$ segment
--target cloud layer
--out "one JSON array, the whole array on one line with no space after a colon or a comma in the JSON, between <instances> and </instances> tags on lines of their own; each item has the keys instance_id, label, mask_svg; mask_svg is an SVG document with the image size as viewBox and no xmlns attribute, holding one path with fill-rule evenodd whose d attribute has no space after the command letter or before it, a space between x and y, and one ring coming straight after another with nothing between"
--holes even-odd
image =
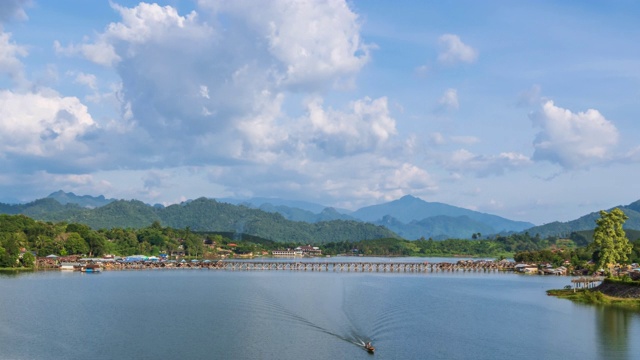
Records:
<instances>
[{"instance_id":1,"label":"cloud layer","mask_svg":"<svg viewBox=\"0 0 640 360\"><path fill-rule=\"evenodd\" d=\"M141 2L129 7L114 1L95 1L101 12L111 11L109 20L96 16L68 27L62 15L72 1L57 2L6 0L0 6L0 192L31 200L34 189L67 190L118 197L138 197L149 202L173 202L196 196L274 196L305 199L336 206L353 207L410 195L477 208L495 209L488 204L508 204L512 196L492 190L518 186L587 170L604 172L605 167L639 162L637 139L632 138L634 106L628 79L637 79L635 42L612 38L602 29L574 23L569 32L553 31L553 41L539 41L526 26L504 28L506 19L489 23L484 15L498 13L493 3L478 7L478 26L454 20L443 29L437 16L451 7L446 3L417 3L409 8L393 8L391 4L354 3L347 1L248 0L228 1L209 0ZM576 49L587 40L599 44ZM620 22L605 22L613 32ZM419 24L407 20L417 16L425 20ZM558 27L567 30L565 21L557 20ZM462 197L473 193L474 204ZM577 40L566 34L583 34Z\"/></svg>"}]
</instances>

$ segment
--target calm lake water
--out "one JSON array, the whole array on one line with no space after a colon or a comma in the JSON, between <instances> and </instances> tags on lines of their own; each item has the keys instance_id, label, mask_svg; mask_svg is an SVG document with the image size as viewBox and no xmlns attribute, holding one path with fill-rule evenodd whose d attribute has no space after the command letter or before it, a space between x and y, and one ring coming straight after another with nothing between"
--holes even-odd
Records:
<instances>
[{"instance_id":1,"label":"calm lake water","mask_svg":"<svg viewBox=\"0 0 640 360\"><path fill-rule=\"evenodd\" d=\"M0 359L640 359L640 315L622 310L586 306L547 296L545 290L569 285L570 278L473 273L382 274L269 271L263 272L231 272L207 270L110 271L97 274L45 272L0 276ZM375 355L368 354L358 345L369 340L377 347Z\"/></svg>"}]
</instances>

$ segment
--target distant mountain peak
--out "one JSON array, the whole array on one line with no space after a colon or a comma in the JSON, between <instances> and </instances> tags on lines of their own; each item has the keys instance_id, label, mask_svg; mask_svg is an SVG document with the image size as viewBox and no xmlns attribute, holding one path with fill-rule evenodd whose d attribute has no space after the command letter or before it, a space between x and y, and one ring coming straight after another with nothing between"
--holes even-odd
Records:
<instances>
[{"instance_id":1,"label":"distant mountain peak","mask_svg":"<svg viewBox=\"0 0 640 360\"><path fill-rule=\"evenodd\" d=\"M69 203L78 205L82 207L89 208L94 208L104 206L116 200L114 199L106 199L103 195L95 196L85 195L81 196L77 195L72 192L65 192L61 189L50 194L47 198L53 199L59 202L60 204L65 205Z\"/></svg>"},{"instance_id":2,"label":"distant mountain peak","mask_svg":"<svg viewBox=\"0 0 640 360\"><path fill-rule=\"evenodd\" d=\"M406 195L398 199L386 203L364 207L350 214L358 219L384 225L402 235L416 234L418 230L415 226L424 225L420 231L425 235L438 223L442 231L442 235L453 234L466 237L475 232L490 233L496 233L506 231L521 231L534 225L530 223L510 220L505 218L437 202L428 202L411 195ZM404 225L415 228L409 231ZM456 228L456 221L459 225L459 229ZM460 233L464 228L464 234ZM426 222L427 218L432 220Z\"/></svg>"},{"instance_id":3,"label":"distant mountain peak","mask_svg":"<svg viewBox=\"0 0 640 360\"><path fill-rule=\"evenodd\" d=\"M399 199L401 200L406 199L418 199L418 198L410 194L408 194L403 196Z\"/></svg>"}]
</instances>

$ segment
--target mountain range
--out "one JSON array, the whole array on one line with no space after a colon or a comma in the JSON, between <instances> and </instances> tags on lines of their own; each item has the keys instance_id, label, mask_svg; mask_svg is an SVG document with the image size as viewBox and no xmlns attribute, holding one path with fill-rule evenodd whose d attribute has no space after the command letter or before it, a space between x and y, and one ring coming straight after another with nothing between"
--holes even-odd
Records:
<instances>
[{"instance_id":1,"label":"mountain range","mask_svg":"<svg viewBox=\"0 0 640 360\"><path fill-rule=\"evenodd\" d=\"M408 195L399 199L382 204L364 207L353 212L331 208L325 208L318 213L312 211L321 209L321 205L305 203L305 208L295 207L295 203L289 203L284 201L265 198L252 199L243 203L260 209L264 211L281 213L287 219L295 221L316 222L332 220L351 220L367 222L386 227L405 239L413 240L423 238L443 239L450 238L469 238L478 233L487 235L508 232L519 232L535 226L531 223L510 220L501 217L436 202L428 202L414 196Z\"/></svg>"},{"instance_id":2,"label":"mountain range","mask_svg":"<svg viewBox=\"0 0 640 360\"><path fill-rule=\"evenodd\" d=\"M554 222L539 226L536 226L527 230L531 234L538 234L542 237L553 236L568 236L570 233L579 231L592 230L595 228L595 222L600 216L599 212L592 212L577 219L566 222ZM628 217L624 225L624 229L631 230L640 230L640 199L628 205L620 205L616 207L623 211ZM605 210L610 212L613 208Z\"/></svg>"},{"instance_id":3,"label":"mountain range","mask_svg":"<svg viewBox=\"0 0 640 360\"><path fill-rule=\"evenodd\" d=\"M95 228L126 227L144 227L157 220L165 226L181 228L188 227L196 231L222 231L239 232L284 242L293 241L315 243L348 240L352 241L366 239L371 236L384 237L399 237L411 240L422 238L434 239L484 237L500 233L526 232L543 236L566 236L575 231L592 230L599 215L596 211L569 222L555 222L539 226L527 222L510 220L502 217L436 202L428 202L410 195L382 204L364 207L352 212L303 201L294 201L270 198L234 199L227 198L214 200L203 198L165 207L157 204L152 206L135 200L131 201L108 199L103 196L78 196L71 192L57 191L44 198L25 204L0 204L0 213L15 214L24 214L39 220L81 222ZM630 217L625 224L626 229L640 229L640 200L625 206L617 206Z\"/></svg>"}]
</instances>

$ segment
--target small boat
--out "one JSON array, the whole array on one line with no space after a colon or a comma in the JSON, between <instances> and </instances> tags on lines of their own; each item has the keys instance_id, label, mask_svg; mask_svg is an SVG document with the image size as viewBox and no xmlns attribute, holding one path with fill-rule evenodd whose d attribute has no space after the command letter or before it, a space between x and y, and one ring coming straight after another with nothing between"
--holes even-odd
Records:
<instances>
[{"instance_id":1,"label":"small boat","mask_svg":"<svg viewBox=\"0 0 640 360\"><path fill-rule=\"evenodd\" d=\"M87 264L86 266L81 269L81 271L88 273L98 273L102 270L100 265L96 264Z\"/></svg>"},{"instance_id":2,"label":"small boat","mask_svg":"<svg viewBox=\"0 0 640 360\"><path fill-rule=\"evenodd\" d=\"M370 342L368 342L364 345L364 349L368 352L372 354L375 352L375 347L372 346Z\"/></svg>"}]
</instances>

